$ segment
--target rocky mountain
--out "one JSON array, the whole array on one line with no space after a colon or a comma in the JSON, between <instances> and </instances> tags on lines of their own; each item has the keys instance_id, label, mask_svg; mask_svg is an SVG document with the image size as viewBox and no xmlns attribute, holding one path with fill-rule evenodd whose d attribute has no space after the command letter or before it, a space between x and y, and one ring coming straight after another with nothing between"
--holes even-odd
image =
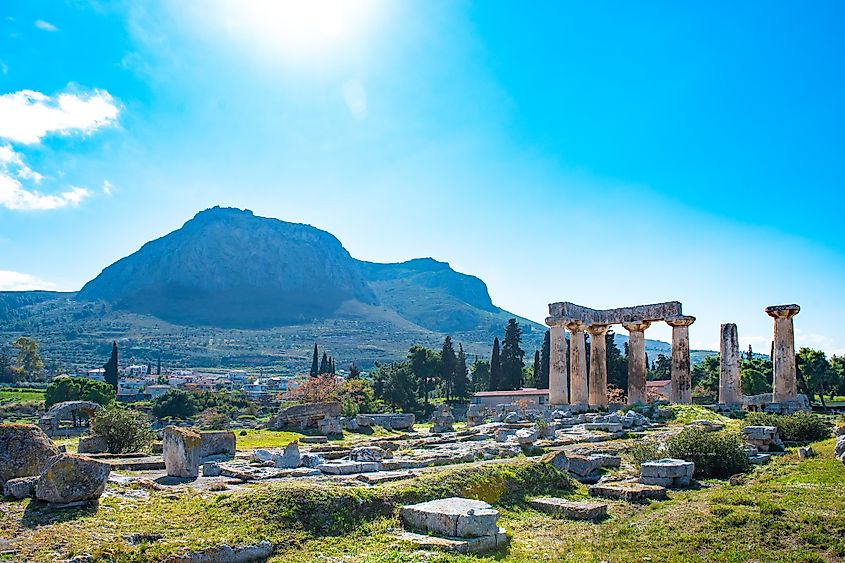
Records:
<instances>
[{"instance_id":1,"label":"rocky mountain","mask_svg":"<svg viewBox=\"0 0 845 563\"><path fill-rule=\"evenodd\" d=\"M378 301L355 261L334 236L311 226L258 217L250 211L216 207L201 212L179 229L159 239L149 242L136 252L114 263L82 288L76 298L83 301L105 301L120 309L154 316L176 324L252 328L294 324L331 316L345 301L352 300L371 305Z\"/></svg>"}]
</instances>

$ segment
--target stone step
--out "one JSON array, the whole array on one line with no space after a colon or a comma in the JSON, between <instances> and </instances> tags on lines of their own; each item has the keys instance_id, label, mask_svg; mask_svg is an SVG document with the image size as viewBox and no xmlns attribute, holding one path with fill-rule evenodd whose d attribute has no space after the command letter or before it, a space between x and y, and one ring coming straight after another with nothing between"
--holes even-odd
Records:
<instances>
[{"instance_id":1,"label":"stone step","mask_svg":"<svg viewBox=\"0 0 845 563\"><path fill-rule=\"evenodd\" d=\"M590 496L621 500L632 502L641 502L648 499L657 500L667 499L666 488L658 485L650 485L633 482L618 482L593 485L589 489Z\"/></svg>"},{"instance_id":2,"label":"stone step","mask_svg":"<svg viewBox=\"0 0 845 563\"><path fill-rule=\"evenodd\" d=\"M499 516L499 512L483 501L457 497L452 497L400 507L400 516L406 526L412 529L452 538L465 538L496 535L499 530L497 523Z\"/></svg>"},{"instance_id":3,"label":"stone step","mask_svg":"<svg viewBox=\"0 0 845 563\"><path fill-rule=\"evenodd\" d=\"M566 499L551 497L534 498L528 501L529 506L535 509L546 513L558 515L571 519L580 520L599 520L607 517L607 504L592 502L570 501Z\"/></svg>"},{"instance_id":4,"label":"stone step","mask_svg":"<svg viewBox=\"0 0 845 563\"><path fill-rule=\"evenodd\" d=\"M481 553L491 551L506 545L508 541L504 528L498 528L497 533L493 535L468 538L441 537L421 534L406 531L399 535L398 539L411 543L420 548L427 549L439 549L444 551L460 553Z\"/></svg>"},{"instance_id":5,"label":"stone step","mask_svg":"<svg viewBox=\"0 0 845 563\"><path fill-rule=\"evenodd\" d=\"M364 483L372 485L416 477L418 474L408 471L392 471L388 472L382 472L361 474L356 476L355 479Z\"/></svg>"}]
</instances>

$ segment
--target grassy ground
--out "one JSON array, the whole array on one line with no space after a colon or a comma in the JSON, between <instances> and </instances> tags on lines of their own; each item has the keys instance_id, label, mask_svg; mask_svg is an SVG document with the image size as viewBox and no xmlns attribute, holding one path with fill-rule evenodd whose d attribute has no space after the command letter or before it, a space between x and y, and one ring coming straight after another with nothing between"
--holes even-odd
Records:
<instances>
[{"instance_id":1,"label":"grassy ground","mask_svg":"<svg viewBox=\"0 0 845 563\"><path fill-rule=\"evenodd\" d=\"M32 389L23 389L3 387L0 390L0 403L21 402L39 402L43 403L45 394L44 390Z\"/></svg>"}]
</instances>

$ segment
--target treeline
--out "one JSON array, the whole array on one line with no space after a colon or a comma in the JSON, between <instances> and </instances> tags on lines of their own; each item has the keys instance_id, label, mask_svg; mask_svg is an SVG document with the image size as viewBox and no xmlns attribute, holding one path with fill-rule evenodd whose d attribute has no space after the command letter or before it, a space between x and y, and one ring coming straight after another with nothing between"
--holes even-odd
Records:
<instances>
[{"instance_id":1,"label":"treeline","mask_svg":"<svg viewBox=\"0 0 845 563\"><path fill-rule=\"evenodd\" d=\"M845 395L845 356L832 355L829 359L823 351L802 347L796 355L796 373L799 392L804 394L814 403L817 397L823 406L827 400ZM773 366L770 358L754 356L750 345L748 351L741 355L739 364L741 380L742 394L753 395L772 392L773 376ZM703 395L718 398L720 355L712 355L705 358L692 368L692 383L697 395Z\"/></svg>"}]
</instances>

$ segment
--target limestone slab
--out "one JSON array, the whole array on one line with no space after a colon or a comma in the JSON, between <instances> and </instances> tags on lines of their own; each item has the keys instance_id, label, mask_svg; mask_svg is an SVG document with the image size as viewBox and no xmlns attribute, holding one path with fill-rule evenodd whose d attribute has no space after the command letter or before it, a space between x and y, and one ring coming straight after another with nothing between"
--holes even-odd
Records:
<instances>
[{"instance_id":1,"label":"limestone slab","mask_svg":"<svg viewBox=\"0 0 845 563\"><path fill-rule=\"evenodd\" d=\"M496 535L499 531L497 524L499 513L488 504L482 501L457 497L452 497L401 507L400 515L405 525L413 529L445 536L463 538Z\"/></svg>"},{"instance_id":2,"label":"limestone slab","mask_svg":"<svg viewBox=\"0 0 845 563\"><path fill-rule=\"evenodd\" d=\"M588 488L590 496L629 501L630 502L639 502L650 499L655 500L662 500L667 498L665 487L631 482L620 482L594 485Z\"/></svg>"},{"instance_id":3,"label":"limestone slab","mask_svg":"<svg viewBox=\"0 0 845 563\"><path fill-rule=\"evenodd\" d=\"M424 549L439 549L444 551L460 553L482 553L494 550L507 544L508 540L504 528L499 528L495 535L483 536L472 538L457 538L430 536L406 531L398 536L400 540L406 541Z\"/></svg>"},{"instance_id":4,"label":"limestone slab","mask_svg":"<svg viewBox=\"0 0 845 563\"><path fill-rule=\"evenodd\" d=\"M543 498L532 499L528 501L529 506L543 512L560 515L569 519L584 520L597 520L605 518L607 514L607 504L592 502L584 502L570 501L566 499L551 497L541 497Z\"/></svg>"}]
</instances>

